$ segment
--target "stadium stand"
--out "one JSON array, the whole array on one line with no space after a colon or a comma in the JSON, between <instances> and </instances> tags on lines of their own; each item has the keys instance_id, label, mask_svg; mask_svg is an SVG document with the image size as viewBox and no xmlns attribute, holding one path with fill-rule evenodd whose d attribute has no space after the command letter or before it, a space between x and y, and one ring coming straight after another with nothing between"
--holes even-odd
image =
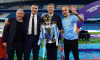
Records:
<instances>
[{"instance_id":1,"label":"stadium stand","mask_svg":"<svg viewBox=\"0 0 100 60\"><path fill-rule=\"evenodd\" d=\"M47 5L44 5L43 9L47 9Z\"/></svg>"},{"instance_id":2,"label":"stadium stand","mask_svg":"<svg viewBox=\"0 0 100 60\"><path fill-rule=\"evenodd\" d=\"M85 23L81 26L81 30L100 30L100 28L97 26L100 26L100 23L97 24L96 22L97 25L96 25L93 23Z\"/></svg>"},{"instance_id":3,"label":"stadium stand","mask_svg":"<svg viewBox=\"0 0 100 60\"><path fill-rule=\"evenodd\" d=\"M0 22L0 28L3 28L4 26L4 22Z\"/></svg>"},{"instance_id":4,"label":"stadium stand","mask_svg":"<svg viewBox=\"0 0 100 60\"><path fill-rule=\"evenodd\" d=\"M85 7L86 4L88 4L88 2L93 2L93 1L88 0L87 3L85 3L83 0L82 2L78 3L77 2L79 2L80 0L77 1L70 1L70 2L69 1L68 2L63 0L61 1L61 0L60 1L52 1L52 0L51 1L37 1L37 0L32 1L32 0L28 1L27 0L21 0L21 2L19 2L20 0L5 0L5 1L4 0L0 0L0 3L5 3L4 5L3 4L0 4L0 7L5 7L5 9L14 9L15 11L16 9L20 9L21 8L21 9L28 9L29 10L32 4L36 3L35 4L38 4L39 5L39 10L44 9L46 10L47 9L47 5L48 3L54 3L55 4L55 9L58 9L58 10L61 9L65 5L69 6L69 4L76 4L76 8L77 8L77 10L80 10L81 8ZM99 28L96 26L99 25L99 23L96 24L93 24L93 23L84 23L83 26L81 27L82 29L85 30L87 25L88 26L87 28L88 28L88 30L91 30L92 29L92 27L97 30L99 30ZM5 12L5 13L0 13L0 18L8 18L8 17L15 17L15 12L8 12L7 13ZM91 19L89 19L89 22L90 22L91 20L93 21L92 19L94 18L100 18L100 14L94 15L94 16L90 17ZM47 14L47 12L43 12L42 10L41 12L38 13L40 16L43 16L44 14ZM61 12L58 13L58 12L56 14L60 15L62 19L64 17ZM5 7L5 4L7 4L7 6ZM24 12L27 13L27 11ZM10 2L10 4L8 4ZM13 3L11 3L12 1ZM62 4L62 3L64 3ZM90 25L92 25L90 26ZM18 3L17 3L18 2ZM23 3L23 4L22 3ZM88 25L89 25L89 26ZM93 26L92 26L93 25ZM89 28L88 27L89 27Z\"/></svg>"},{"instance_id":5,"label":"stadium stand","mask_svg":"<svg viewBox=\"0 0 100 60\"><path fill-rule=\"evenodd\" d=\"M21 6L15 6L7 9L30 9L31 5L25 5Z\"/></svg>"},{"instance_id":6,"label":"stadium stand","mask_svg":"<svg viewBox=\"0 0 100 60\"><path fill-rule=\"evenodd\" d=\"M47 5L50 3L54 3L55 5L56 12L55 13L61 16L61 18L65 17L62 15L61 8L65 5L69 6L70 4L75 5L76 3L77 7L76 5L77 11L84 7L88 4L93 2L97 0L48 0L50 1L44 0L0 0L0 29L3 29L4 25L4 22L6 18L11 17L15 17L16 16L15 13L16 9L20 9L20 8L25 10L25 13L29 13L30 12L30 8L32 4L38 4L39 6L39 10L38 14L41 16L45 15L46 13L47 15L47 11L46 8L47 10ZM97 14L89 18L88 21L87 21L81 26L80 30L96 30L94 31L100 30L100 13L98 14ZM1 11L1 10L6 10L2 12ZM92 53L90 55L94 55ZM4 51L3 49L1 52ZM86 54L81 55L83 56ZM0 57L1 59L1 54ZM89 55L87 56L89 57ZM4 19L1 19L2 18ZM83 48L83 45L82 46ZM87 48L87 45L86 46Z\"/></svg>"},{"instance_id":7,"label":"stadium stand","mask_svg":"<svg viewBox=\"0 0 100 60\"><path fill-rule=\"evenodd\" d=\"M60 9L64 6L70 6L68 5L57 5L56 9ZM77 10L78 9L80 9L86 6L84 5L76 5Z\"/></svg>"},{"instance_id":8,"label":"stadium stand","mask_svg":"<svg viewBox=\"0 0 100 60\"><path fill-rule=\"evenodd\" d=\"M0 18L4 18L8 16L10 13L4 13L0 15Z\"/></svg>"}]
</instances>

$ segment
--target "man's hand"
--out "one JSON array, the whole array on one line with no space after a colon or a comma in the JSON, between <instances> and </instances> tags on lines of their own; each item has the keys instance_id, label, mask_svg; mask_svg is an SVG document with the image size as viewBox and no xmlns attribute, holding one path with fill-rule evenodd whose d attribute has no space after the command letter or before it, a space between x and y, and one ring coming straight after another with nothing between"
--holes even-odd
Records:
<instances>
[{"instance_id":1,"label":"man's hand","mask_svg":"<svg viewBox=\"0 0 100 60\"><path fill-rule=\"evenodd\" d=\"M41 33L41 29L40 27L40 31Z\"/></svg>"},{"instance_id":2,"label":"man's hand","mask_svg":"<svg viewBox=\"0 0 100 60\"><path fill-rule=\"evenodd\" d=\"M54 43L57 41L54 39L53 42Z\"/></svg>"},{"instance_id":3,"label":"man's hand","mask_svg":"<svg viewBox=\"0 0 100 60\"><path fill-rule=\"evenodd\" d=\"M47 39L46 38L46 43L48 43Z\"/></svg>"},{"instance_id":4,"label":"man's hand","mask_svg":"<svg viewBox=\"0 0 100 60\"><path fill-rule=\"evenodd\" d=\"M74 14L79 18L78 22L79 21L83 22L84 20L84 18L79 15L78 14L76 10L76 4L75 7L72 5L69 6L69 7L73 14Z\"/></svg>"},{"instance_id":5,"label":"man's hand","mask_svg":"<svg viewBox=\"0 0 100 60\"><path fill-rule=\"evenodd\" d=\"M3 45L5 47L7 47L7 42L4 42Z\"/></svg>"},{"instance_id":6,"label":"man's hand","mask_svg":"<svg viewBox=\"0 0 100 60\"><path fill-rule=\"evenodd\" d=\"M53 43L57 42L55 41L57 40L53 39ZM46 38L46 43L48 43L47 39Z\"/></svg>"},{"instance_id":7,"label":"man's hand","mask_svg":"<svg viewBox=\"0 0 100 60\"><path fill-rule=\"evenodd\" d=\"M64 33L64 30L59 30L60 33Z\"/></svg>"},{"instance_id":8,"label":"man's hand","mask_svg":"<svg viewBox=\"0 0 100 60\"><path fill-rule=\"evenodd\" d=\"M72 12L72 13L76 15L77 13L76 8L76 4L75 7L72 5L69 6L69 7Z\"/></svg>"},{"instance_id":9,"label":"man's hand","mask_svg":"<svg viewBox=\"0 0 100 60\"><path fill-rule=\"evenodd\" d=\"M9 19L5 20L5 25L9 25L10 23L9 24L8 20Z\"/></svg>"}]
</instances>

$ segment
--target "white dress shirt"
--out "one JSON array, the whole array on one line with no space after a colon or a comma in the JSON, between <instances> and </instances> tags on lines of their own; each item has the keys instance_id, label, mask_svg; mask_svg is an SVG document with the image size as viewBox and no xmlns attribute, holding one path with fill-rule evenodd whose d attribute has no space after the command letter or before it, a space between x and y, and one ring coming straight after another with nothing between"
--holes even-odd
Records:
<instances>
[{"instance_id":1,"label":"white dress shirt","mask_svg":"<svg viewBox=\"0 0 100 60\"><path fill-rule=\"evenodd\" d=\"M50 18L51 17L52 17L54 13L52 15L48 14Z\"/></svg>"},{"instance_id":2,"label":"white dress shirt","mask_svg":"<svg viewBox=\"0 0 100 60\"><path fill-rule=\"evenodd\" d=\"M33 14L31 12L30 20L29 21L28 34L29 35L33 34L32 33L32 22ZM38 14L34 15L34 35L37 35L37 15Z\"/></svg>"}]
</instances>

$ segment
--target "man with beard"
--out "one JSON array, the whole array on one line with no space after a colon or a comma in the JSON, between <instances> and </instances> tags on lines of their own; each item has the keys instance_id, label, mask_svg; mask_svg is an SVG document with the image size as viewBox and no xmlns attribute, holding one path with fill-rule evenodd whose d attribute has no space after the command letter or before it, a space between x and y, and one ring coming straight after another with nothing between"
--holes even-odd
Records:
<instances>
[{"instance_id":1,"label":"man with beard","mask_svg":"<svg viewBox=\"0 0 100 60\"><path fill-rule=\"evenodd\" d=\"M75 60L79 60L78 47L78 35L76 31L78 30L76 30L77 26L77 21L84 21L84 19L78 14L76 10L76 5L74 9L73 5L70 5L70 7L68 8L67 6L62 7L62 13L64 16L64 18L62 20L62 24L64 31L64 50L65 56L65 60L69 60L69 53L71 49L73 53L73 55ZM70 8L70 9L74 15L70 15L69 13L69 9Z\"/></svg>"}]
</instances>

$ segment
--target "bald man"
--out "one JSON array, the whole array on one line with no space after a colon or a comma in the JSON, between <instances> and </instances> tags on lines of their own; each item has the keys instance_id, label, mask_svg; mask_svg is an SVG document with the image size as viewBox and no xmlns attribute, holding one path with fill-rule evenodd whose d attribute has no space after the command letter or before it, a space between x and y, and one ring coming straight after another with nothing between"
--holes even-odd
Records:
<instances>
[{"instance_id":1,"label":"bald man","mask_svg":"<svg viewBox=\"0 0 100 60\"><path fill-rule=\"evenodd\" d=\"M9 18L8 20L10 24L6 25L5 25L3 33L2 42L3 40L3 46L6 47L7 47L7 53L8 57L7 60L14 60L14 53L16 50L17 60L22 60L24 45L24 32L23 19L22 19L24 16L24 11L22 9L18 9L16 12L16 17L12 18Z\"/></svg>"},{"instance_id":2,"label":"bald man","mask_svg":"<svg viewBox=\"0 0 100 60\"><path fill-rule=\"evenodd\" d=\"M78 47L78 39L77 41L78 37L76 30L77 25L77 21L84 21L84 19L79 15L78 14L76 10L76 5L75 7L72 5L69 6L71 7L68 8L67 6L62 7L62 13L64 16L64 18L62 20L62 24L64 31L64 50L65 56L65 60L69 60L69 53L71 49L72 51L74 56L74 60L79 60ZM74 15L70 15L69 13L69 9L70 8L70 9Z\"/></svg>"}]
</instances>

